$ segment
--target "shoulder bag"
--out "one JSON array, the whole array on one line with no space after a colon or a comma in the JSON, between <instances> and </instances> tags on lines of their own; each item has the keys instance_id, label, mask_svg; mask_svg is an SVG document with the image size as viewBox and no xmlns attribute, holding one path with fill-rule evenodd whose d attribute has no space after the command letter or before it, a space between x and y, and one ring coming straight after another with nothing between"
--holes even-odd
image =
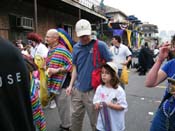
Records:
<instances>
[{"instance_id":1,"label":"shoulder bag","mask_svg":"<svg viewBox=\"0 0 175 131\"><path fill-rule=\"evenodd\" d=\"M102 63L99 50L98 47L98 40L96 40L95 44L94 42L93 53L93 62L94 70L92 71L91 78L91 85L96 91L96 88L100 85L101 81L101 67L96 67L96 56L97 58L98 64L101 65Z\"/></svg>"}]
</instances>

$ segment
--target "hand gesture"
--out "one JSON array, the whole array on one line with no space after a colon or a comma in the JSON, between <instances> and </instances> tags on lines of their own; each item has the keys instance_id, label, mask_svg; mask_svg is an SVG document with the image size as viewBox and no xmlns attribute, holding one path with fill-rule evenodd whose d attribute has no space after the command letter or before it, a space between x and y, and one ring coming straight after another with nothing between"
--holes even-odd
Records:
<instances>
[{"instance_id":1,"label":"hand gesture","mask_svg":"<svg viewBox=\"0 0 175 131\"><path fill-rule=\"evenodd\" d=\"M159 60L163 61L168 57L169 51L171 47L170 43L167 43L163 44L164 45L160 48L159 55L158 56Z\"/></svg>"},{"instance_id":2,"label":"hand gesture","mask_svg":"<svg viewBox=\"0 0 175 131\"><path fill-rule=\"evenodd\" d=\"M95 109L98 110L102 108L102 104L100 103L95 103Z\"/></svg>"},{"instance_id":3,"label":"hand gesture","mask_svg":"<svg viewBox=\"0 0 175 131\"><path fill-rule=\"evenodd\" d=\"M68 86L66 89L66 94L67 96L71 95L72 90L72 86Z\"/></svg>"},{"instance_id":4,"label":"hand gesture","mask_svg":"<svg viewBox=\"0 0 175 131\"><path fill-rule=\"evenodd\" d=\"M52 76L54 74L58 73L59 69L52 68L48 68L47 71L46 71L48 76Z\"/></svg>"},{"instance_id":5,"label":"hand gesture","mask_svg":"<svg viewBox=\"0 0 175 131\"><path fill-rule=\"evenodd\" d=\"M124 65L122 66L127 66L128 65L128 61L126 61L120 64Z\"/></svg>"}]
</instances>

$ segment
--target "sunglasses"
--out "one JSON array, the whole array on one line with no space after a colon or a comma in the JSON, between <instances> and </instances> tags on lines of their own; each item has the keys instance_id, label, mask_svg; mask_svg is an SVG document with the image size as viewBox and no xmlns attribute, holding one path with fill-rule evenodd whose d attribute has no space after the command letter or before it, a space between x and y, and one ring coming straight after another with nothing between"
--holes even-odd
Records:
<instances>
[{"instance_id":1,"label":"sunglasses","mask_svg":"<svg viewBox=\"0 0 175 131\"><path fill-rule=\"evenodd\" d=\"M30 40L28 40L28 44L31 44L35 41Z\"/></svg>"}]
</instances>

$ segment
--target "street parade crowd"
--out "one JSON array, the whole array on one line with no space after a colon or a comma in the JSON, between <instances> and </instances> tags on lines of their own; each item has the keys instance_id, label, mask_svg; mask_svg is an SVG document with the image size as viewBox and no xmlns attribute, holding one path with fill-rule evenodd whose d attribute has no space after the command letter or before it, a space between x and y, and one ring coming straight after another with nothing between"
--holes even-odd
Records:
<instances>
[{"instance_id":1,"label":"street parade crowd","mask_svg":"<svg viewBox=\"0 0 175 131\"><path fill-rule=\"evenodd\" d=\"M158 48L158 44L152 52L146 41L141 48L138 57L138 65L132 65L133 51L122 42L122 38L118 35L114 35L111 40L112 44L110 47L105 42L98 39L92 31L90 21L81 18L75 25L75 30L79 41L75 43L64 29L50 29L47 31L44 40L38 33L32 32L27 34L28 43L24 44L21 40L15 41L12 43L0 37L0 58L1 56L0 73L0 130L5 131L47 131L47 125L43 109L48 108L52 108L56 107L60 117L61 123L59 127L59 131L82 131L83 120L86 112L88 116L93 131L125 131L125 116L128 106L126 99L125 86L128 82L128 68L135 66L140 75L146 75L145 85L150 88L156 86L165 80L168 81L166 90L161 103L153 119L150 131L175 131L175 79L175 63L174 54L175 36L172 37L172 41L163 44Z\"/></svg>"}]
</instances>

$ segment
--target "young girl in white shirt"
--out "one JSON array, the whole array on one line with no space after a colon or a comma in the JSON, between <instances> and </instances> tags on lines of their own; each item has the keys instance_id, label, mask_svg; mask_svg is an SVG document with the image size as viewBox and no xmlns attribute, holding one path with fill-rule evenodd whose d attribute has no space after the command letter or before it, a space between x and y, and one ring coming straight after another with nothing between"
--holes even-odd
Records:
<instances>
[{"instance_id":1,"label":"young girl in white shirt","mask_svg":"<svg viewBox=\"0 0 175 131\"><path fill-rule=\"evenodd\" d=\"M126 95L124 90L123 89L119 84L119 78L117 74L118 69L116 65L112 62L107 62L106 64L102 66L102 70L101 75L102 84L97 88L93 101L94 106L95 104L95 109L97 109L99 111L97 121L97 126L96 124L97 131L124 131L125 127L125 113L127 109Z\"/></svg>"}]
</instances>

